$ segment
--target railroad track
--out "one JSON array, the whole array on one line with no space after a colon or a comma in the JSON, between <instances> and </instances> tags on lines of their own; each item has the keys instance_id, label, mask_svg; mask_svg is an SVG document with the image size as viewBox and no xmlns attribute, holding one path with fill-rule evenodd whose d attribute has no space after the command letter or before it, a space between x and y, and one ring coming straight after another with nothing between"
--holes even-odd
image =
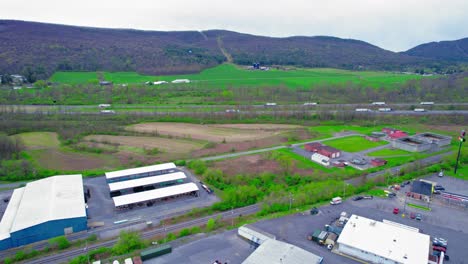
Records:
<instances>
[{"instance_id":1,"label":"railroad track","mask_svg":"<svg viewBox=\"0 0 468 264\"><path fill-rule=\"evenodd\" d=\"M211 215L172 225L158 228L146 231L141 233L141 238L148 239L157 235L164 234L185 228L206 224L207 221L211 218L215 218L221 215L221 219L229 219L243 215L247 215L255 213L259 210L259 205L257 204L252 205L240 208ZM66 251L53 255L43 257L39 259L29 260L28 263L35 264L39 264L62 263L67 261L80 255L86 254L86 252L99 248L106 247L110 247L114 245L119 239L114 239L106 241L100 243L89 245L87 249L83 248L74 249Z\"/></svg>"}]
</instances>

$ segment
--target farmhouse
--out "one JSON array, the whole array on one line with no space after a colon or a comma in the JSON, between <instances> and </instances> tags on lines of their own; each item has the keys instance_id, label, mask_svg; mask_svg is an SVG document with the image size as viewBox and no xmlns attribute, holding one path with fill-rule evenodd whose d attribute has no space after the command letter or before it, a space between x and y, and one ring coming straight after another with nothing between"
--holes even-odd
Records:
<instances>
[{"instance_id":1,"label":"farmhouse","mask_svg":"<svg viewBox=\"0 0 468 264\"><path fill-rule=\"evenodd\" d=\"M372 159L371 161L371 165L376 167L381 166L383 166L388 163L387 162L386 160L375 158L377 159Z\"/></svg>"},{"instance_id":2,"label":"farmhouse","mask_svg":"<svg viewBox=\"0 0 468 264\"><path fill-rule=\"evenodd\" d=\"M329 158L337 158L341 156L341 151L332 147L327 146L323 146L319 148L317 152L318 153L325 156Z\"/></svg>"},{"instance_id":3,"label":"farmhouse","mask_svg":"<svg viewBox=\"0 0 468 264\"><path fill-rule=\"evenodd\" d=\"M14 190L6 210L0 223L0 250L12 247L16 247L47 239L80 231L86 230L87 226L87 215L84 194L82 175L68 175L64 176L55 176L28 183L23 187Z\"/></svg>"},{"instance_id":4,"label":"farmhouse","mask_svg":"<svg viewBox=\"0 0 468 264\"><path fill-rule=\"evenodd\" d=\"M382 131L383 132L389 137L392 139L396 139L404 137L407 137L408 135L407 133L400 130L395 129L391 128L383 128Z\"/></svg>"},{"instance_id":5,"label":"farmhouse","mask_svg":"<svg viewBox=\"0 0 468 264\"><path fill-rule=\"evenodd\" d=\"M429 235L419 233L419 229L408 226L386 220L382 222L377 221L360 216L352 215L344 227L342 232L338 239L338 251L342 254L357 258L365 262L371 263L394 264L427 264L429 255L430 239Z\"/></svg>"},{"instance_id":6,"label":"farmhouse","mask_svg":"<svg viewBox=\"0 0 468 264\"><path fill-rule=\"evenodd\" d=\"M313 143L309 143L304 145L304 149L307 151L312 152L317 152L319 148L321 148L323 145L321 143L315 142Z\"/></svg>"}]
</instances>

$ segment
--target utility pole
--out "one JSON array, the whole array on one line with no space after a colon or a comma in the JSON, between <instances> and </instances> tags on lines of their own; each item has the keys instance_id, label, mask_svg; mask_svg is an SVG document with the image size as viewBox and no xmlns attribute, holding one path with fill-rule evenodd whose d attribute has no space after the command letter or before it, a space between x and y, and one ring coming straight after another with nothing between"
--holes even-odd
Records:
<instances>
[{"instance_id":1,"label":"utility pole","mask_svg":"<svg viewBox=\"0 0 468 264\"><path fill-rule=\"evenodd\" d=\"M458 138L459 142L459 146L456 162L454 172L455 175L457 172L457 171L459 160L462 144L466 140L465 137L466 133L465 130L462 130L460 136Z\"/></svg>"},{"instance_id":2,"label":"utility pole","mask_svg":"<svg viewBox=\"0 0 468 264\"><path fill-rule=\"evenodd\" d=\"M234 226L234 216L233 205L231 208L231 212L232 226Z\"/></svg>"},{"instance_id":3,"label":"utility pole","mask_svg":"<svg viewBox=\"0 0 468 264\"><path fill-rule=\"evenodd\" d=\"M292 195L293 194L289 193L289 202L290 200L289 207L289 212L291 210L292 204Z\"/></svg>"}]
</instances>

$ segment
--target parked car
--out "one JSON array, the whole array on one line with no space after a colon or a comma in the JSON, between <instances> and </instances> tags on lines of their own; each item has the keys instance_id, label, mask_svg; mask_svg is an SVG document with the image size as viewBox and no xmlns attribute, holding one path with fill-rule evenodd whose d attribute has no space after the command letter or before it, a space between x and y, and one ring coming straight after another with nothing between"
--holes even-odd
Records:
<instances>
[{"instance_id":1,"label":"parked car","mask_svg":"<svg viewBox=\"0 0 468 264\"><path fill-rule=\"evenodd\" d=\"M373 199L373 196L363 196L363 199Z\"/></svg>"},{"instance_id":2,"label":"parked car","mask_svg":"<svg viewBox=\"0 0 468 264\"><path fill-rule=\"evenodd\" d=\"M396 194L392 192L391 192L386 195L390 198L396 197Z\"/></svg>"},{"instance_id":3,"label":"parked car","mask_svg":"<svg viewBox=\"0 0 468 264\"><path fill-rule=\"evenodd\" d=\"M422 219L422 215L418 213L418 215L417 213L415 219L421 221Z\"/></svg>"},{"instance_id":4,"label":"parked car","mask_svg":"<svg viewBox=\"0 0 468 264\"><path fill-rule=\"evenodd\" d=\"M442 252L446 253L446 248L438 246L433 246L433 250L441 251Z\"/></svg>"},{"instance_id":5,"label":"parked car","mask_svg":"<svg viewBox=\"0 0 468 264\"><path fill-rule=\"evenodd\" d=\"M364 197L362 196L357 196L353 198L353 201L358 201L364 199Z\"/></svg>"},{"instance_id":6,"label":"parked car","mask_svg":"<svg viewBox=\"0 0 468 264\"><path fill-rule=\"evenodd\" d=\"M394 208L393 210L393 214L399 214L399 208Z\"/></svg>"},{"instance_id":7,"label":"parked car","mask_svg":"<svg viewBox=\"0 0 468 264\"><path fill-rule=\"evenodd\" d=\"M434 190L433 194L440 194L442 193L438 190Z\"/></svg>"},{"instance_id":8,"label":"parked car","mask_svg":"<svg viewBox=\"0 0 468 264\"><path fill-rule=\"evenodd\" d=\"M410 213L410 218L413 219L417 218L416 217L416 214L413 212Z\"/></svg>"},{"instance_id":9,"label":"parked car","mask_svg":"<svg viewBox=\"0 0 468 264\"><path fill-rule=\"evenodd\" d=\"M313 215L315 215L319 213L319 210L315 207L314 207L310 210L310 214Z\"/></svg>"},{"instance_id":10,"label":"parked car","mask_svg":"<svg viewBox=\"0 0 468 264\"><path fill-rule=\"evenodd\" d=\"M444 191L445 189L443 186L439 185L435 185L434 188L434 190Z\"/></svg>"},{"instance_id":11,"label":"parked car","mask_svg":"<svg viewBox=\"0 0 468 264\"><path fill-rule=\"evenodd\" d=\"M437 238L437 237L433 239L433 245L447 247L448 242L446 242L448 241L442 238Z\"/></svg>"}]
</instances>

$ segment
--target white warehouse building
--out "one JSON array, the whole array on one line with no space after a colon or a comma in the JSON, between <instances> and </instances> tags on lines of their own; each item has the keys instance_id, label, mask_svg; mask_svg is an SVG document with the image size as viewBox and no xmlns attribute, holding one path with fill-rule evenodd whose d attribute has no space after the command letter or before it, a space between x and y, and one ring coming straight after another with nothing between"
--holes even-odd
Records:
<instances>
[{"instance_id":1,"label":"white warehouse building","mask_svg":"<svg viewBox=\"0 0 468 264\"><path fill-rule=\"evenodd\" d=\"M349 219L338 239L338 251L342 254L354 257L369 263L388 264L428 264L430 244L430 236L419 233L419 229L393 222L386 220L382 222L377 221L360 216L352 215Z\"/></svg>"}]
</instances>

